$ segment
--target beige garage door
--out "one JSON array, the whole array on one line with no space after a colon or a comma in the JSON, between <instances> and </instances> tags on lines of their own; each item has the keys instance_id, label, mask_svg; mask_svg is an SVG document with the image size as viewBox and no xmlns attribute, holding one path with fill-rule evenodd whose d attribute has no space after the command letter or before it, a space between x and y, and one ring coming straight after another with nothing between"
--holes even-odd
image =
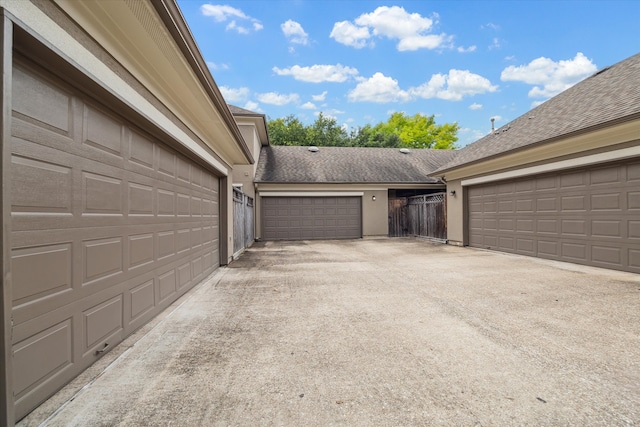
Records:
<instances>
[{"instance_id":1,"label":"beige garage door","mask_svg":"<svg viewBox=\"0 0 640 427\"><path fill-rule=\"evenodd\" d=\"M469 187L469 242L472 246L633 272L640 272L640 160L562 172L536 177Z\"/></svg>"},{"instance_id":2,"label":"beige garage door","mask_svg":"<svg viewBox=\"0 0 640 427\"><path fill-rule=\"evenodd\" d=\"M362 229L361 220L362 216L361 203L361 197L263 197L261 205L262 217L262 239L267 240L302 240L325 239L350 239L362 237Z\"/></svg>"},{"instance_id":3,"label":"beige garage door","mask_svg":"<svg viewBox=\"0 0 640 427\"><path fill-rule=\"evenodd\" d=\"M218 180L212 173L159 141L143 133L112 112L41 72L23 65L15 65L13 73L13 92L11 210L14 389L17 417L23 416L129 334L144 324L219 265Z\"/></svg>"}]
</instances>

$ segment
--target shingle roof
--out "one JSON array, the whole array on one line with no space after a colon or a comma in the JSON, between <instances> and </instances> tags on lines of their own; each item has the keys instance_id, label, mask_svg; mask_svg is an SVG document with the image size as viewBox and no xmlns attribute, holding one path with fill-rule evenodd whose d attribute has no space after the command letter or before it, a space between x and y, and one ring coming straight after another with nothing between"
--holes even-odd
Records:
<instances>
[{"instance_id":1,"label":"shingle roof","mask_svg":"<svg viewBox=\"0 0 640 427\"><path fill-rule=\"evenodd\" d=\"M259 113L245 109L229 104L227 104L229 109L233 115L246 116L264 116L264 114Z\"/></svg>"},{"instance_id":2,"label":"shingle roof","mask_svg":"<svg viewBox=\"0 0 640 427\"><path fill-rule=\"evenodd\" d=\"M452 159L454 152L449 150L410 149L407 155L394 148L334 147L319 147L318 152L311 152L306 146L270 146L262 148L257 167L255 182L292 183L402 183L429 184L440 183L439 179L427 176L439 167Z\"/></svg>"},{"instance_id":3,"label":"shingle roof","mask_svg":"<svg viewBox=\"0 0 640 427\"><path fill-rule=\"evenodd\" d=\"M535 144L549 142L557 138L603 125L615 123L620 120L640 117L640 53L599 72L577 84L509 123L490 134L460 150L450 162L439 169L438 173Z\"/></svg>"}]
</instances>

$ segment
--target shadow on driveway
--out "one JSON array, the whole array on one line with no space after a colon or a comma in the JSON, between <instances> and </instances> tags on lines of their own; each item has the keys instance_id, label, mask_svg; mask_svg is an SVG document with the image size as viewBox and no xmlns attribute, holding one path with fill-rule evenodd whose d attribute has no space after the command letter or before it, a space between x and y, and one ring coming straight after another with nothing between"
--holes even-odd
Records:
<instances>
[{"instance_id":1,"label":"shadow on driveway","mask_svg":"<svg viewBox=\"0 0 640 427\"><path fill-rule=\"evenodd\" d=\"M134 334L20 423L24 426L111 426L320 425L632 425L640 423L640 279L638 275L408 239L258 243L227 268L220 269L148 325Z\"/></svg>"}]
</instances>

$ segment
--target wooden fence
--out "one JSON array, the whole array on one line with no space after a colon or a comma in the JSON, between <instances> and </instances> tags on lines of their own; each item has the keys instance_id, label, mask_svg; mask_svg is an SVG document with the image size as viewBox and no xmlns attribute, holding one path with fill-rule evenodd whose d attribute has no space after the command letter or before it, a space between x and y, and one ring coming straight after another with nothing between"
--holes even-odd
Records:
<instances>
[{"instance_id":1,"label":"wooden fence","mask_svg":"<svg viewBox=\"0 0 640 427\"><path fill-rule=\"evenodd\" d=\"M394 237L415 236L426 237L439 240L446 240L446 193L440 193L402 198L389 198L389 236Z\"/></svg>"},{"instance_id":2,"label":"wooden fence","mask_svg":"<svg viewBox=\"0 0 640 427\"><path fill-rule=\"evenodd\" d=\"M234 239L234 257L240 254L246 248L252 245L254 238L254 200L250 197L238 189L234 187L233 191Z\"/></svg>"}]
</instances>

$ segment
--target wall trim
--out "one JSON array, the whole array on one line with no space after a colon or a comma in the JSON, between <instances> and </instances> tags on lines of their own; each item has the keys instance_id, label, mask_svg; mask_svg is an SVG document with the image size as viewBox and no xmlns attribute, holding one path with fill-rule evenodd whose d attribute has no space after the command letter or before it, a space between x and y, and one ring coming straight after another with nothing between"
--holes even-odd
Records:
<instances>
[{"instance_id":1,"label":"wall trim","mask_svg":"<svg viewBox=\"0 0 640 427\"><path fill-rule=\"evenodd\" d=\"M294 191L276 191L272 192L259 192L259 197L339 197L360 196L364 196L364 192L339 192L335 191L331 192L324 192L302 191L298 192Z\"/></svg>"},{"instance_id":2,"label":"wall trim","mask_svg":"<svg viewBox=\"0 0 640 427\"><path fill-rule=\"evenodd\" d=\"M625 159L640 156L640 146L636 146L627 148L601 153L560 161L499 173L489 175L470 179L463 179L461 182L462 187L521 177L583 166L585 166L612 161Z\"/></svg>"}]
</instances>

